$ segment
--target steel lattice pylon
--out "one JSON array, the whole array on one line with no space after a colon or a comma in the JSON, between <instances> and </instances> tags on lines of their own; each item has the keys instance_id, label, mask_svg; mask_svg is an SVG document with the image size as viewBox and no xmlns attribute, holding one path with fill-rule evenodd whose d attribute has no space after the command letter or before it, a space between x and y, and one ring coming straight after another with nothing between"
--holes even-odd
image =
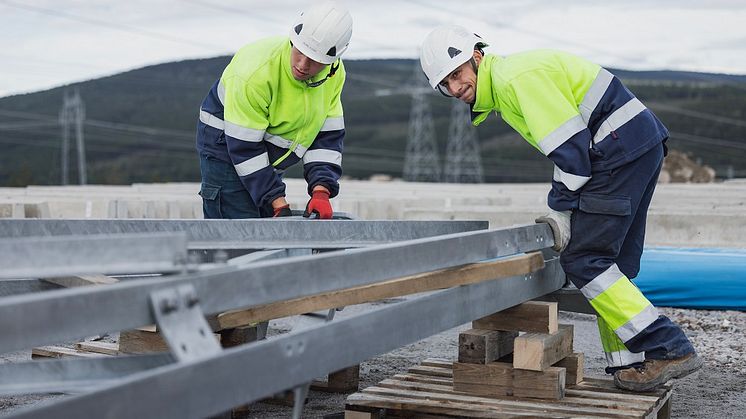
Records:
<instances>
[{"instance_id":1,"label":"steel lattice pylon","mask_svg":"<svg viewBox=\"0 0 746 419\"><path fill-rule=\"evenodd\" d=\"M417 61L411 85L415 86L412 90L412 108L410 116L408 138L403 173L403 177L405 181L439 182L441 178L441 170L433 119L427 97L430 90L424 84L425 79Z\"/></svg>"},{"instance_id":2,"label":"steel lattice pylon","mask_svg":"<svg viewBox=\"0 0 746 419\"><path fill-rule=\"evenodd\" d=\"M78 91L76 91L71 95L65 94L63 101L63 106L59 115L59 120L61 128L62 145L61 148L61 184L66 186L69 182L69 150L70 130L75 132L78 162L79 183L83 185L87 184L85 151L83 127L85 116L85 107Z\"/></svg>"},{"instance_id":3,"label":"steel lattice pylon","mask_svg":"<svg viewBox=\"0 0 746 419\"><path fill-rule=\"evenodd\" d=\"M476 130L470 123L470 111L468 106L460 101L453 100L448 140L446 147L444 181L451 183L483 183L484 181L479 145Z\"/></svg>"}]
</instances>

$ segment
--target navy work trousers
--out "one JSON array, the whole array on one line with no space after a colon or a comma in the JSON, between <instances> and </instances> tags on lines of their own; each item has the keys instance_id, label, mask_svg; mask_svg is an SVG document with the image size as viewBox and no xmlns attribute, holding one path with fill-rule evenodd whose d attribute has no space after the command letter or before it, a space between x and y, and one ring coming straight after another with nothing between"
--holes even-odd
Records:
<instances>
[{"instance_id":1,"label":"navy work trousers","mask_svg":"<svg viewBox=\"0 0 746 419\"><path fill-rule=\"evenodd\" d=\"M581 190L579 209L573 211L571 221L571 239L566 249L561 255L561 264L571 282L580 289L615 264L630 280L638 275L643 248L647 213L661 168L666 146L662 143L637 159L623 166L614 169L596 172ZM661 316L631 339L624 343L631 352L645 352L646 359L673 359L692 353L694 349L682 330L667 317Z\"/></svg>"},{"instance_id":2,"label":"navy work trousers","mask_svg":"<svg viewBox=\"0 0 746 419\"><path fill-rule=\"evenodd\" d=\"M272 208L258 208L242 183L233 165L208 155L200 154L201 188L199 193L203 201L203 213L205 219L235 219L272 217Z\"/></svg>"}]
</instances>

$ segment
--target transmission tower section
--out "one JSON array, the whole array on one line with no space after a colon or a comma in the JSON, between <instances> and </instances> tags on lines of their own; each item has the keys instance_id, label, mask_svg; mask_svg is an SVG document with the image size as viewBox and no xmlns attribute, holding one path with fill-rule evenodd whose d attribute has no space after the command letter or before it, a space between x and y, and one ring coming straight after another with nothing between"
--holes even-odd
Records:
<instances>
[{"instance_id":1,"label":"transmission tower section","mask_svg":"<svg viewBox=\"0 0 746 419\"><path fill-rule=\"evenodd\" d=\"M403 177L405 181L436 182L441 181L441 170L433 119L427 97L431 93L418 62L416 59L415 64L415 70L410 82L412 97L412 106L409 123L408 136L403 173Z\"/></svg>"},{"instance_id":2,"label":"transmission tower section","mask_svg":"<svg viewBox=\"0 0 746 419\"><path fill-rule=\"evenodd\" d=\"M78 91L76 91L71 95L65 94L63 98L63 105L59 115L59 120L61 128L61 137L62 141L61 150L61 184L65 185L69 184L69 166L70 140L71 134L75 135L76 141L79 183L83 185L87 184L86 164L83 126L85 118L85 107Z\"/></svg>"},{"instance_id":3,"label":"transmission tower section","mask_svg":"<svg viewBox=\"0 0 746 419\"><path fill-rule=\"evenodd\" d=\"M444 181L450 183L483 183L484 179L479 146L476 130L470 123L471 119L469 106L461 101L453 100L448 138L446 148Z\"/></svg>"}]
</instances>

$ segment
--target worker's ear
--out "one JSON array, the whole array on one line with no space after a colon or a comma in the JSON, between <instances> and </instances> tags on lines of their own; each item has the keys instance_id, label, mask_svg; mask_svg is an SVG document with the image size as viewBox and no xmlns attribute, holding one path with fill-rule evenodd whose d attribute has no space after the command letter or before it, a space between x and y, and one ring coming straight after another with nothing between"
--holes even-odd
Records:
<instances>
[{"instance_id":1,"label":"worker's ear","mask_svg":"<svg viewBox=\"0 0 746 419\"><path fill-rule=\"evenodd\" d=\"M478 67L483 57L482 53L478 50L474 50L473 53L473 59Z\"/></svg>"}]
</instances>

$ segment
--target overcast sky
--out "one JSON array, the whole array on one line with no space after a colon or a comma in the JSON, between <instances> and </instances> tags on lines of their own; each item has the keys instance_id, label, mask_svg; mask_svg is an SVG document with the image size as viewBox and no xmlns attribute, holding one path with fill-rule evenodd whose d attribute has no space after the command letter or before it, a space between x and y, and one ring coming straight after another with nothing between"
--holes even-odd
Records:
<instances>
[{"instance_id":1,"label":"overcast sky","mask_svg":"<svg viewBox=\"0 0 746 419\"><path fill-rule=\"evenodd\" d=\"M419 44L430 29L442 24L455 23L470 27L492 45L487 51L503 55L534 48L556 48L582 55L600 64L615 68L656 70L665 69L746 74L746 0L629 0L625 1L551 0L459 0L440 1L347 0L354 22L353 39L345 58L415 58ZM304 1L274 0L0 0L0 96L40 90L163 62L231 54L244 44L263 37L287 33L298 12L308 3Z\"/></svg>"}]
</instances>

